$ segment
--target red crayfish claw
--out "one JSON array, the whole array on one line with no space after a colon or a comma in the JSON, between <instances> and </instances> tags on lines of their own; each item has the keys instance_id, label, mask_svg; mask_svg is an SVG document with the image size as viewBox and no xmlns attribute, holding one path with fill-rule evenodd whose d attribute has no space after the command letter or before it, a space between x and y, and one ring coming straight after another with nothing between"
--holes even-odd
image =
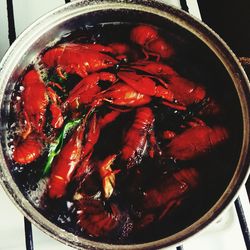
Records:
<instances>
[{"instance_id":1,"label":"red crayfish claw","mask_svg":"<svg viewBox=\"0 0 250 250\"><path fill-rule=\"evenodd\" d=\"M101 72L99 73L93 73L89 75L84 78L71 90L67 99L64 104L64 108L65 107L69 105L71 109L75 109L79 108L80 105L89 104L96 98L96 95L102 91L102 87L100 83L100 81L106 81L110 83L110 85L114 84L117 80L116 76L114 74L107 72Z\"/></svg>"}]
</instances>

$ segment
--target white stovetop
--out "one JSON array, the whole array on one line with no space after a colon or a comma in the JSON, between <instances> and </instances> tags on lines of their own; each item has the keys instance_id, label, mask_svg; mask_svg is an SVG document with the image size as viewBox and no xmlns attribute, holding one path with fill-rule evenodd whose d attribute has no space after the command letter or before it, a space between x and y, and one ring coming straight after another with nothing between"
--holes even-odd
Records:
<instances>
[{"instance_id":1,"label":"white stovetop","mask_svg":"<svg viewBox=\"0 0 250 250\"><path fill-rule=\"evenodd\" d=\"M196 235L184 241L184 250L190 250L246 250L238 219L236 213L233 203L232 205L216 220ZM0 250L25 250L24 218L11 201L0 186L0 205L1 203L0 212ZM68 250L73 249L51 238L34 226L32 226L33 232L34 246L35 250ZM250 208L248 198L245 189L242 189L240 197L243 204L247 204L244 209L248 223L250 220ZM176 250L176 246L175 246L164 249L165 250Z\"/></svg>"},{"instance_id":2,"label":"white stovetop","mask_svg":"<svg viewBox=\"0 0 250 250\"><path fill-rule=\"evenodd\" d=\"M233 203L232 203L222 215L215 221L199 233L184 242L184 250L246 250L237 215ZM0 186L0 250L25 250L24 217L17 209L7 196ZM16 33L19 34L30 24L40 16L61 5L65 4L65 0L45 0L41 1L27 0L13 0L15 20ZM33 232L34 246L35 250L42 250L46 249L53 250L70 250L71 248L49 237L34 226L33 227ZM0 60L9 46L8 35L7 12L6 0L0 0ZM240 193L240 197L242 202L248 223L250 226L250 207L245 188L243 187ZM196 0L187 0L190 13L199 18L200 18L199 9ZM180 4L179 0L162 0L162 1L180 8ZM170 250L176 250L176 246L174 246L166 249Z\"/></svg>"}]
</instances>

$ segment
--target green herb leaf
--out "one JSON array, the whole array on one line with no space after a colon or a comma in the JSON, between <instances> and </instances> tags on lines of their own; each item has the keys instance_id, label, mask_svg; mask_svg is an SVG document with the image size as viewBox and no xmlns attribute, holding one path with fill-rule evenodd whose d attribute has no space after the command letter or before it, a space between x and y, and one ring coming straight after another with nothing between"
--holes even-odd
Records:
<instances>
[{"instance_id":1,"label":"green herb leaf","mask_svg":"<svg viewBox=\"0 0 250 250\"><path fill-rule=\"evenodd\" d=\"M64 127L62 131L59 135L55 140L55 141L51 143L49 149L48 158L43 171L42 175L45 176L50 172L51 166L54 159L60 152L61 150L65 139L70 130L71 130L78 125L79 125L82 120L83 119L76 119L78 120L71 121L67 123Z\"/></svg>"}]
</instances>

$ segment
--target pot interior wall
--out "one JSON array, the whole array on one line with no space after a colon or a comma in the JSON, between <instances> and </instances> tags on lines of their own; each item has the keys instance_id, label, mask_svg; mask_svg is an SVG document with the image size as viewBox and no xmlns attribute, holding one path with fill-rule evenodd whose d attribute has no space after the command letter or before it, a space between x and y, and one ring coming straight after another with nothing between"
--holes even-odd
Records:
<instances>
[{"instance_id":1,"label":"pot interior wall","mask_svg":"<svg viewBox=\"0 0 250 250\"><path fill-rule=\"evenodd\" d=\"M112 10L104 11L94 12L72 18L51 28L49 32L37 38L35 42L30 47L23 51L22 59L17 62L14 70L9 79L5 93L5 100L1 101L2 115L1 128L10 129L10 102L12 93L16 82L30 64L44 48L51 44L51 40L63 38L67 40L68 35L73 31L74 37L79 35L78 31L87 25L92 27L101 23L114 23L118 25L122 23L134 24L139 23L149 23L160 28L164 35L173 45L176 51L177 56L167 62L175 68L182 75L193 80L204 84L208 92L208 95L213 97L222 107L224 111L219 117L208 119L209 125L218 124L222 124L228 128L230 134L230 138L227 144L212 152L208 157L204 157L198 161L189 163L195 165L201 173L201 184L197 191L192 194L184 203L162 222L144 232L134 235L127 243L141 243L147 241L157 240L176 233L192 224L208 211L216 202L226 189L235 171L240 152L242 140L242 114L238 97L234 85L225 68L211 50L202 42L193 35L179 26L156 15L150 14L140 11ZM15 164L11 161L8 135L5 132L1 142L5 152L5 159L10 170ZM25 189L22 184L25 177L20 174L19 171L11 171L12 177L26 197ZM69 225L57 221L58 226L74 233L74 229ZM119 40L123 33L122 29L118 34L111 35L107 40ZM42 213L50 220L54 220L45 212L39 209L38 210Z\"/></svg>"}]
</instances>

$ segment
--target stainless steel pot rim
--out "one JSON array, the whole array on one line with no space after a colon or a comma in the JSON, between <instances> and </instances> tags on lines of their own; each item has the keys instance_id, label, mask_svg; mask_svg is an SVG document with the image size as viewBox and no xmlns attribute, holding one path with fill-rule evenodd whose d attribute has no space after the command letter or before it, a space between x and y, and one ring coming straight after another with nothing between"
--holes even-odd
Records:
<instances>
[{"instance_id":1,"label":"stainless steel pot rim","mask_svg":"<svg viewBox=\"0 0 250 250\"><path fill-rule=\"evenodd\" d=\"M13 44L8 51L0 64L0 100L3 100L6 83L14 67L16 61L20 61L28 46L54 26L71 18L85 13L108 9L118 10L123 9L148 12L163 17L193 33L198 38L204 42L217 56L227 70L234 82L235 88L239 95L242 109L244 125L244 139L241 154L236 171L227 189L218 201L208 212L192 225L176 234L160 240L148 243L129 245L113 245L84 239L66 231L56 226L40 214L29 202L18 189L11 176L4 161L4 156L2 146L0 146L0 157L2 165L0 171L1 183L8 195L24 215L38 227L53 237L67 244L77 248L98 249L147 249L158 248L179 242L196 233L206 226L220 214L222 210L228 206L235 198L241 185L245 182L250 172L248 165L250 161L249 138L249 127L250 121L249 117L250 103L250 85L246 75L238 59L222 39L212 30L206 25L183 11L176 9L165 4L161 1L131 0L108 0L102 1L95 0L91 1L75 1L59 8L51 12L39 19L23 32Z\"/></svg>"}]
</instances>

